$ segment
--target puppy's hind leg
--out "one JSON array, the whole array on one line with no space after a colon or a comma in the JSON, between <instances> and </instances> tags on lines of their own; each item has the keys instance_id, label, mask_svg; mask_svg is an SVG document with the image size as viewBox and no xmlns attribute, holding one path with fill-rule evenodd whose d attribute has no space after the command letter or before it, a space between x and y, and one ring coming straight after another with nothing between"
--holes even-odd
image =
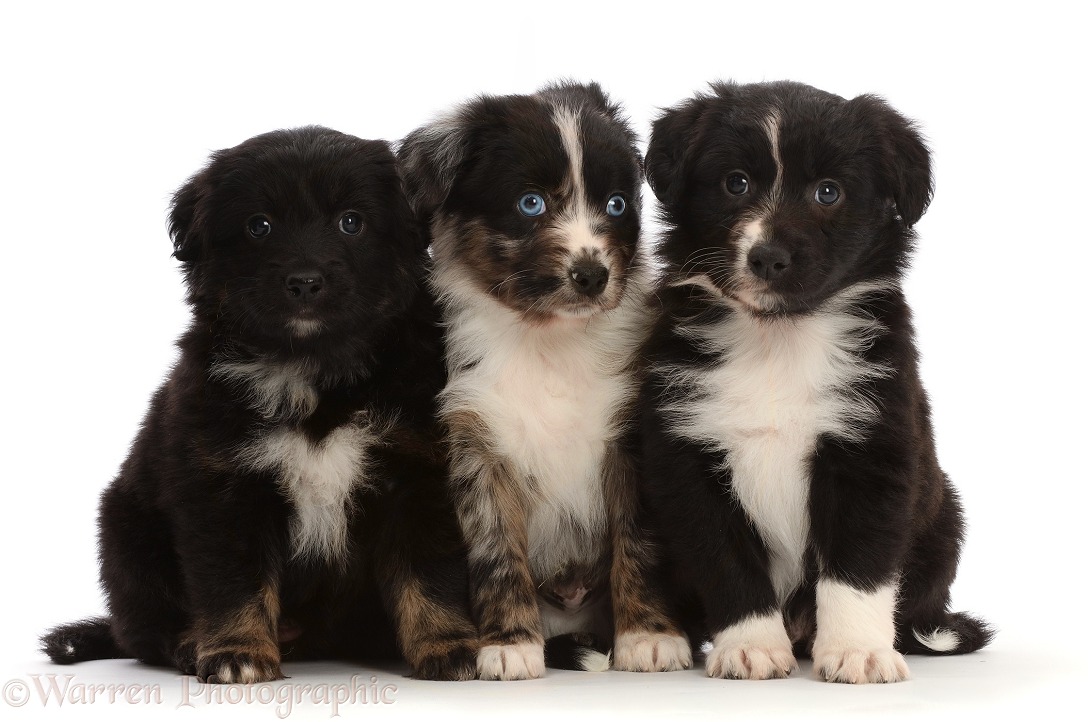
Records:
<instances>
[{"instance_id":1,"label":"puppy's hind leg","mask_svg":"<svg viewBox=\"0 0 1088 722\"><path fill-rule=\"evenodd\" d=\"M956 574L963 528L962 513L959 501L950 484L945 480L944 499L937 517L932 524L914 543L914 551L900 581L901 597L896 617L896 648L903 653L933 655L956 655L975 651L987 645L995 633L986 622L966 614L949 612L949 590Z\"/></svg>"},{"instance_id":2,"label":"puppy's hind leg","mask_svg":"<svg viewBox=\"0 0 1088 722\"><path fill-rule=\"evenodd\" d=\"M177 658L178 639L189 622L183 607L184 594L169 524L160 514L139 501L123 487L115 484L104 493L99 510L100 573L110 613L108 630L118 649L117 657L133 657L147 664L178 667L182 672L192 673L191 664ZM82 636L83 641L90 641L102 635Z\"/></svg>"}]
</instances>

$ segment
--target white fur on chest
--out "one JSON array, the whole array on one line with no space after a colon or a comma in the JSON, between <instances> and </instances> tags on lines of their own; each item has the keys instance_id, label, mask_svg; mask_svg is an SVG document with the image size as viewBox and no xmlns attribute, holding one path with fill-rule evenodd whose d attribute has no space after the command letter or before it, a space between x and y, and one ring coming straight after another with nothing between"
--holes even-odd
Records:
<instances>
[{"instance_id":1,"label":"white fur on chest","mask_svg":"<svg viewBox=\"0 0 1088 722\"><path fill-rule=\"evenodd\" d=\"M321 440L315 443L301 432L288 426L276 427L258 436L241 455L243 462L253 470L270 472L275 475L282 491L291 502L295 512L290 532L294 558L322 558L330 562L342 561L348 545L348 531L352 492L357 487L365 485L369 448L376 440L363 415L359 414L356 421L336 428Z\"/></svg>"},{"instance_id":2,"label":"white fur on chest","mask_svg":"<svg viewBox=\"0 0 1088 722\"><path fill-rule=\"evenodd\" d=\"M731 474L732 491L770 551L772 581L780 599L784 599L801 580L808 535L809 466L816 443L821 434L847 439L860 439L879 409L857 389L860 383L889 373L886 368L866 363L859 355L883 329L876 320L851 313L850 302L874 288L860 286L848 289L811 315L770 319L757 318L740 309L715 326L682 329L704 350L721 353L722 363L705 370L665 369L666 375L693 387L693 393L664 408L672 432L724 453L724 462Z\"/></svg>"},{"instance_id":3,"label":"white fur on chest","mask_svg":"<svg viewBox=\"0 0 1088 722\"><path fill-rule=\"evenodd\" d=\"M647 328L641 299L632 294L615 311L585 319L566 319L542 326L530 325L492 299L475 294L468 303L448 309L448 345L452 374L441 400L444 414L467 410L478 415L488 428L495 451L508 460L524 485L531 505L529 516L529 555L535 576L548 579L570 561L593 562L607 529L601 471L607 448L618 434L617 413L633 392L633 380L626 369Z\"/></svg>"}]
</instances>

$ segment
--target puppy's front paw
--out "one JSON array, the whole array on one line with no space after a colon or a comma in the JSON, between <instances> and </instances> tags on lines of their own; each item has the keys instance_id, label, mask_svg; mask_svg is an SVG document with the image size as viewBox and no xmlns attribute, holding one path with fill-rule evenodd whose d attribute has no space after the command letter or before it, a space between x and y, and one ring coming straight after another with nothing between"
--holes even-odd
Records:
<instances>
[{"instance_id":1,"label":"puppy's front paw","mask_svg":"<svg viewBox=\"0 0 1088 722\"><path fill-rule=\"evenodd\" d=\"M196 662L196 674L201 681L207 683L232 684L252 684L272 681L284 678L280 669L280 661L278 657L251 650L227 650L208 654L198 655Z\"/></svg>"},{"instance_id":2,"label":"puppy's front paw","mask_svg":"<svg viewBox=\"0 0 1088 722\"><path fill-rule=\"evenodd\" d=\"M707 655L705 666L707 676L728 679L752 679L757 680L787 677L797 666L789 637L785 630L780 611L767 614L755 615L732 625L714 635L712 651Z\"/></svg>"},{"instance_id":3,"label":"puppy's front paw","mask_svg":"<svg viewBox=\"0 0 1088 722\"><path fill-rule=\"evenodd\" d=\"M477 658L477 666L480 679L487 680L513 680L541 678L545 670L543 644L530 642L507 645L490 645L482 647Z\"/></svg>"},{"instance_id":4,"label":"puppy's front paw","mask_svg":"<svg viewBox=\"0 0 1088 722\"><path fill-rule=\"evenodd\" d=\"M415 672L414 676L419 679L443 681L459 681L475 679L478 674L477 665L478 645L473 642L458 642L452 645L446 645L441 648L436 646L431 649L422 651L413 665Z\"/></svg>"},{"instance_id":5,"label":"puppy's front paw","mask_svg":"<svg viewBox=\"0 0 1088 722\"><path fill-rule=\"evenodd\" d=\"M878 683L887 683L903 681L909 678L909 671L903 656L898 652L890 648L872 650L857 648L821 648L818 644L813 651L814 668L823 679L830 682L860 684L869 682Z\"/></svg>"},{"instance_id":6,"label":"puppy's front paw","mask_svg":"<svg viewBox=\"0 0 1088 722\"><path fill-rule=\"evenodd\" d=\"M613 668L618 670L640 672L671 671L690 668L692 664L692 655L689 641L682 636L659 633L641 632L628 632L617 636L615 643Z\"/></svg>"},{"instance_id":7,"label":"puppy's front paw","mask_svg":"<svg viewBox=\"0 0 1088 722\"><path fill-rule=\"evenodd\" d=\"M728 679L745 679L760 680L787 677L798 666L792 651L789 647L754 646L756 645L723 646L715 645L706 658L705 670L709 677Z\"/></svg>"}]
</instances>

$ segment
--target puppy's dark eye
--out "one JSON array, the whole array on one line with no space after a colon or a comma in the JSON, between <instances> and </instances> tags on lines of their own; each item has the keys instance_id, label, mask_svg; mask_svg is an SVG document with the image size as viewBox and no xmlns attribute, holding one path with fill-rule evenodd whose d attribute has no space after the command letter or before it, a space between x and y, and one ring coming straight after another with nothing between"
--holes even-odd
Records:
<instances>
[{"instance_id":1,"label":"puppy's dark eye","mask_svg":"<svg viewBox=\"0 0 1088 722\"><path fill-rule=\"evenodd\" d=\"M625 200L621 194L613 194L608 200L606 204L606 213L612 217L619 217L623 215L626 210L627 205Z\"/></svg>"},{"instance_id":2,"label":"puppy's dark eye","mask_svg":"<svg viewBox=\"0 0 1088 722\"><path fill-rule=\"evenodd\" d=\"M535 217L541 215L546 209L544 199L539 193L525 193L519 200L517 205L520 212L527 217Z\"/></svg>"},{"instance_id":3,"label":"puppy's dark eye","mask_svg":"<svg viewBox=\"0 0 1088 722\"><path fill-rule=\"evenodd\" d=\"M816 201L823 205L831 205L837 202L841 196L841 192L837 185L827 181L818 184L815 196Z\"/></svg>"},{"instance_id":4,"label":"puppy's dark eye","mask_svg":"<svg viewBox=\"0 0 1088 722\"><path fill-rule=\"evenodd\" d=\"M249 234L254 238L261 238L267 236L271 230L271 225L268 219L262 215L257 215L250 218L247 222L246 227Z\"/></svg>"},{"instance_id":5,"label":"puppy's dark eye","mask_svg":"<svg viewBox=\"0 0 1088 722\"><path fill-rule=\"evenodd\" d=\"M339 229L344 233L350 235L356 235L360 233L362 229L362 220L360 215L353 211L349 211L340 218L339 225Z\"/></svg>"},{"instance_id":6,"label":"puppy's dark eye","mask_svg":"<svg viewBox=\"0 0 1088 722\"><path fill-rule=\"evenodd\" d=\"M744 173L735 172L726 177L725 183L725 187L728 193L735 195L742 195L748 192L749 188L749 181Z\"/></svg>"}]
</instances>

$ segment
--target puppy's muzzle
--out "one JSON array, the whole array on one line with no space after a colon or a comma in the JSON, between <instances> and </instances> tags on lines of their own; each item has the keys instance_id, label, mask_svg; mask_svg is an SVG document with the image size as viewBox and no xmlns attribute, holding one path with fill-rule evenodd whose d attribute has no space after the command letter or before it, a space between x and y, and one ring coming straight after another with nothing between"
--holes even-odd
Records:
<instances>
[{"instance_id":1,"label":"puppy's muzzle","mask_svg":"<svg viewBox=\"0 0 1088 722\"><path fill-rule=\"evenodd\" d=\"M604 265L597 261L580 261L571 266L569 273L573 288L577 292L590 298L600 295L606 287L609 279L609 271Z\"/></svg>"},{"instance_id":2,"label":"puppy's muzzle","mask_svg":"<svg viewBox=\"0 0 1088 722\"><path fill-rule=\"evenodd\" d=\"M289 298L300 303L312 301L322 292L325 282L321 274L315 271L306 271L289 275L286 280L286 291Z\"/></svg>"}]
</instances>

